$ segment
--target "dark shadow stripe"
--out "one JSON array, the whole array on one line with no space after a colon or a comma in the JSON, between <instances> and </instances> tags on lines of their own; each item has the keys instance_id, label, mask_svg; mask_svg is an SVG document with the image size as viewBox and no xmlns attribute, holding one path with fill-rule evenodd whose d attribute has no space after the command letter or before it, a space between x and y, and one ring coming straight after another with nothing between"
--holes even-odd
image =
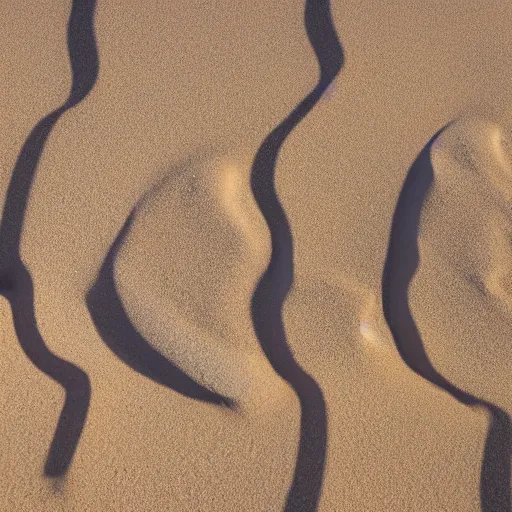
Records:
<instances>
[{"instance_id":1,"label":"dark shadow stripe","mask_svg":"<svg viewBox=\"0 0 512 512\"><path fill-rule=\"evenodd\" d=\"M512 428L510 419L504 411L492 404L469 394L455 386L437 372L428 357L409 307L408 290L419 264L418 233L422 208L429 189L435 179L430 157L431 146L445 127L432 137L410 168L399 197L393 218L386 260L382 280L382 297L384 314L401 357L408 366L419 375L449 393L460 402L466 405L484 407L490 414L492 419L486 442L481 471L481 504L483 512L511 512L511 494L510 490L512 443Z\"/></svg>"},{"instance_id":2,"label":"dark shadow stripe","mask_svg":"<svg viewBox=\"0 0 512 512\"><path fill-rule=\"evenodd\" d=\"M117 292L114 277L114 263L118 250L129 230L133 219L134 210L128 218L110 249L99 272L95 282L87 294L86 301L91 317L100 336L109 349L126 364L136 371L158 383L176 391L187 397L218 405L234 408L233 401L203 387L188 376L152 347L146 340L135 328L128 317Z\"/></svg>"},{"instance_id":3,"label":"dark shadow stripe","mask_svg":"<svg viewBox=\"0 0 512 512\"><path fill-rule=\"evenodd\" d=\"M44 471L47 476L62 476L69 467L77 447L86 418L90 399L90 384L87 375L75 365L58 357L49 350L38 330L34 310L33 281L20 256L20 242L28 200L38 164L49 135L62 114L82 101L92 88L97 78L99 63L95 40L93 23L96 0L73 0L68 25L68 48L72 71L72 84L69 97L63 105L40 120L31 132L21 149L12 173L6 196L0 228L0 291L10 302L17 336L23 351L36 367L64 387L66 395L65 401L49 451Z\"/></svg>"},{"instance_id":4,"label":"dark shadow stripe","mask_svg":"<svg viewBox=\"0 0 512 512\"><path fill-rule=\"evenodd\" d=\"M313 511L317 509L321 492L325 463L327 440L327 413L322 391L316 382L295 360L287 342L282 316L283 304L293 282L293 241L289 224L275 187L275 173L278 154L288 135L313 107L341 69L344 61L342 48L332 23L329 0L306 0L305 24L308 37L318 59L320 68L320 80L316 86L266 138L256 154L251 170L251 185L253 194L270 230L272 249L270 261L254 292L251 303L252 318L255 331L261 345L274 370L293 387L300 401L301 411L300 439L294 477L287 496L286 511Z\"/></svg>"}]
</instances>

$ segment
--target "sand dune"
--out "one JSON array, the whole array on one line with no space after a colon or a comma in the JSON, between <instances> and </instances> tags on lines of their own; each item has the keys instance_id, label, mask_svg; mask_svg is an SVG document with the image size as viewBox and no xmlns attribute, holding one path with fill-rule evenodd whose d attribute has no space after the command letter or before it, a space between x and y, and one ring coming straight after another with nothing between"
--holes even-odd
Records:
<instances>
[{"instance_id":1,"label":"sand dune","mask_svg":"<svg viewBox=\"0 0 512 512\"><path fill-rule=\"evenodd\" d=\"M505 128L496 123L483 119L465 119L453 123L433 143L431 157L434 180L423 211L419 235L420 261L417 278L411 289L411 298L413 310L420 300L423 304L418 310L418 318L427 350L443 374L462 388L511 412L511 397L504 378L511 370L509 335L510 300L508 287L511 218L510 213L510 167ZM436 311L429 322L425 322L425 313L434 307ZM471 311L471 318L460 319L461 310Z\"/></svg>"},{"instance_id":2,"label":"sand dune","mask_svg":"<svg viewBox=\"0 0 512 512\"><path fill-rule=\"evenodd\" d=\"M211 159L203 161L185 163L157 184L136 207L131 225L115 261L115 280L120 299L135 327L153 347L201 384L232 401L240 408L253 401L268 406L272 399L269 389L279 396L283 384L273 371L258 342L252 327L250 304L251 293L270 256L270 239L267 227L251 193L249 183L250 161L239 162L235 159Z\"/></svg>"},{"instance_id":3,"label":"sand dune","mask_svg":"<svg viewBox=\"0 0 512 512\"><path fill-rule=\"evenodd\" d=\"M512 162L510 136L512 52L509 5L501 2L448 4L438 2L308 1L219 3L179 2L113 3L75 0L48 6L33 2L4 8L1 108L0 197L4 206L0 226L0 399L3 415L0 425L1 511L370 511L465 511L504 512L511 509L512 394L508 383L511 367L511 234Z\"/></svg>"}]
</instances>

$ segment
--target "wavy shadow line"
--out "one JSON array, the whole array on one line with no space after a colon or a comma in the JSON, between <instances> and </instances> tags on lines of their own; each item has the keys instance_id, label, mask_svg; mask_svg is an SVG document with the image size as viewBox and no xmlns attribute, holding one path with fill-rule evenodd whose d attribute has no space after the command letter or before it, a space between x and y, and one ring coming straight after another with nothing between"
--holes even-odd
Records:
<instances>
[{"instance_id":1,"label":"wavy shadow line","mask_svg":"<svg viewBox=\"0 0 512 512\"><path fill-rule=\"evenodd\" d=\"M293 387L299 399L301 410L300 440L293 481L289 489L285 511L313 511L317 509L322 488L327 442L327 413L322 391L314 379L299 366L288 346L282 316L284 302L293 282L293 240L287 217L278 197L275 185L276 164L279 152L287 137L295 127L310 111L341 69L344 61L343 50L336 34L331 15L329 0L306 0L305 15L306 31L319 63L320 77L318 84L266 138L256 154L251 171L251 188L256 201L269 227L272 249L269 265L261 277L252 297L251 308L253 325L260 344L275 371Z\"/></svg>"},{"instance_id":2,"label":"wavy shadow line","mask_svg":"<svg viewBox=\"0 0 512 512\"><path fill-rule=\"evenodd\" d=\"M91 392L88 376L78 367L58 357L48 349L38 329L35 316L33 283L29 272L22 261L20 253L20 243L28 200L38 164L48 137L60 116L83 100L92 89L97 78L99 65L93 26L96 0L73 0L68 23L67 40L72 73L72 83L69 97L63 105L40 120L32 130L21 149L12 173L6 196L0 228L0 293L9 300L13 316L14 325L18 340L25 354L36 367L61 385L65 390L65 400L47 458L44 471L46 476L56 477L64 475L70 465L75 452L85 423Z\"/></svg>"},{"instance_id":3,"label":"wavy shadow line","mask_svg":"<svg viewBox=\"0 0 512 512\"><path fill-rule=\"evenodd\" d=\"M104 342L115 355L134 370L158 383L176 391L187 397L234 409L235 405L233 401L203 387L154 349L134 327L125 311L116 289L114 275L114 262L118 251L131 226L135 210L133 210L129 216L109 250L95 282L86 295L86 303L90 314L97 331Z\"/></svg>"},{"instance_id":4,"label":"wavy shadow line","mask_svg":"<svg viewBox=\"0 0 512 512\"><path fill-rule=\"evenodd\" d=\"M460 402L466 405L483 407L489 412L492 419L485 446L481 470L480 487L480 499L483 512L508 512L512 509L510 484L511 480L512 427L510 419L506 412L491 403L473 396L458 388L437 372L429 359L409 307L408 290L419 264L418 234L420 218L423 204L434 179L434 174L430 158L431 144L448 125L437 132L430 140L412 164L401 190L393 218L387 254L382 279L382 296L384 315L392 334L401 357L410 369L422 377L449 393Z\"/></svg>"}]
</instances>

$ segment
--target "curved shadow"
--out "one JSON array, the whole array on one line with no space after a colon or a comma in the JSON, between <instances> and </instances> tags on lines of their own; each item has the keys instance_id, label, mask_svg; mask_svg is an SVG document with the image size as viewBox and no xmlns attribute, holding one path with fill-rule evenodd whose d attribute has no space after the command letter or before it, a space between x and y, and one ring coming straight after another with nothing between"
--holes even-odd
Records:
<instances>
[{"instance_id":1,"label":"curved shadow","mask_svg":"<svg viewBox=\"0 0 512 512\"><path fill-rule=\"evenodd\" d=\"M132 211L111 247L98 274L96 281L87 293L86 302L91 317L100 336L112 352L133 369L156 382L174 390L187 397L234 409L233 401L201 386L153 348L135 328L130 321L123 306L116 289L114 277L114 263L118 250L130 228L133 219L134 211Z\"/></svg>"},{"instance_id":2,"label":"curved shadow","mask_svg":"<svg viewBox=\"0 0 512 512\"><path fill-rule=\"evenodd\" d=\"M306 0L305 23L308 37L317 57L320 68L320 80L316 86L266 138L256 154L251 171L251 188L256 201L268 225L271 237L272 251L269 265L261 277L252 297L251 306L252 319L255 331L262 348L275 371L293 387L299 399L301 410L300 439L294 477L287 496L286 511L313 511L317 509L321 492L325 463L327 440L327 413L322 391L316 382L295 360L287 342L282 316L283 304L293 282L293 241L289 224L275 187L275 173L278 154L288 135L313 107L341 69L344 61L343 51L332 22L329 0Z\"/></svg>"},{"instance_id":3,"label":"curved shadow","mask_svg":"<svg viewBox=\"0 0 512 512\"><path fill-rule=\"evenodd\" d=\"M432 137L410 168L399 197L393 218L386 260L382 280L382 296L384 315L395 341L398 350L403 361L416 373L449 393L460 402L466 405L483 407L489 412L492 419L485 446L482 464L480 484L481 506L483 512L508 512L512 509L510 484L511 479L512 433L511 421L507 413L491 403L464 392L438 373L430 361L411 313L408 300L408 288L419 265L418 234L421 213L424 201L434 178L434 174L430 158L430 151L433 143L446 126Z\"/></svg>"},{"instance_id":4,"label":"curved shadow","mask_svg":"<svg viewBox=\"0 0 512 512\"><path fill-rule=\"evenodd\" d=\"M68 48L72 71L72 84L69 96L63 105L40 120L32 130L21 149L12 173L6 196L0 228L0 293L10 302L16 334L23 351L37 368L56 381L65 389L65 401L48 454L44 471L47 476L61 476L67 471L74 455L85 423L91 394L89 379L83 371L74 365L58 357L48 349L38 329L35 317L33 283L29 272L23 264L20 254L20 242L28 200L38 164L48 137L61 115L81 102L92 89L97 78L99 64L93 25L96 0L73 0L68 25Z\"/></svg>"}]
</instances>

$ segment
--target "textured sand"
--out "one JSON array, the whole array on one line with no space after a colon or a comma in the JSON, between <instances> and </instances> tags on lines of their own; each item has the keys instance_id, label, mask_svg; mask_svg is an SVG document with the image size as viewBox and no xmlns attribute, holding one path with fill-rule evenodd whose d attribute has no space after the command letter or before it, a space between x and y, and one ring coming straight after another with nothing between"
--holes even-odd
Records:
<instances>
[{"instance_id":1,"label":"textured sand","mask_svg":"<svg viewBox=\"0 0 512 512\"><path fill-rule=\"evenodd\" d=\"M512 103L512 5L503 2L331 1L332 20L343 49L343 64L324 23L329 2L309 0L307 34L302 2L126 2L121 6L99 0L93 17L100 67L91 91L73 88L74 108L65 101L82 68L70 66L66 31L71 8L87 17L94 2L28 2L4 6L0 93L0 198L14 211L28 193L27 209L17 216L4 211L0 233L0 405L0 511L312 511L508 511L511 505L512 395L511 295ZM46 133L41 158L27 153L37 172L28 187L14 170L19 152L37 123L60 106L66 107ZM72 364L79 379L62 435L57 426L67 393L60 383L63 360ZM268 176L254 173L281 136L275 170L276 198ZM79 60L91 55L85 35L74 55ZM286 119L282 130L258 153L266 137ZM16 223L22 228L19 252L11 236ZM38 325L29 322L32 303ZM78 411L86 413L82 430Z\"/></svg>"}]
</instances>

